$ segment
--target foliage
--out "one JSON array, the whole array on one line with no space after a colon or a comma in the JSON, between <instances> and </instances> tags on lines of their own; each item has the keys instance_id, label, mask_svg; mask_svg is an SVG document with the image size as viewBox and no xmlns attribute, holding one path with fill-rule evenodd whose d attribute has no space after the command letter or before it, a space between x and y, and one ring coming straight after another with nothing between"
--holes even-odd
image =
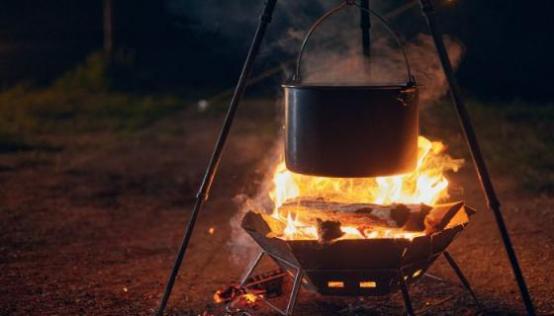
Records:
<instances>
[{"instance_id":1,"label":"foliage","mask_svg":"<svg viewBox=\"0 0 554 316\"><path fill-rule=\"evenodd\" d=\"M487 102L480 102L476 100L468 100L468 109L473 120L483 153L487 162L491 168L492 176L499 176L504 175L517 181L519 187L532 192L549 193L554 192L554 104L531 104L519 101L509 103ZM466 160L470 161L465 144L461 137L452 105L441 102L423 112L423 127L432 130L440 130L442 135L447 134L449 139L457 141L451 141L451 148L458 155L465 155Z\"/></svg>"},{"instance_id":2,"label":"foliage","mask_svg":"<svg viewBox=\"0 0 554 316\"><path fill-rule=\"evenodd\" d=\"M182 108L183 101L173 96L146 96L128 93L114 90L108 72L110 68L101 54L93 54L84 64L67 73L57 80L49 87L42 89L36 89L23 85L19 85L0 93L0 151L7 151L27 148L25 142L32 143L35 136L45 133L77 133L98 130L125 131L129 132L135 131L148 125L161 118Z\"/></svg>"}]
</instances>

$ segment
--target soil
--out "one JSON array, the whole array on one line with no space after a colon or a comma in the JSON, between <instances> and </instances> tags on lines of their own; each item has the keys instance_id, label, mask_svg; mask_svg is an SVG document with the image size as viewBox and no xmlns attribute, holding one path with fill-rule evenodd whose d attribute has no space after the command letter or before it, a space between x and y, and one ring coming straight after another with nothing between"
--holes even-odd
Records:
<instances>
[{"instance_id":1,"label":"soil","mask_svg":"<svg viewBox=\"0 0 554 316\"><path fill-rule=\"evenodd\" d=\"M108 132L96 132L84 135L45 135L44 139L61 151L27 151L0 155L0 315L151 315L157 307L199 184L223 116L219 114L200 114L189 110L162 121L136 135L121 136ZM170 315L198 315L207 310L218 316L222 309L211 302L214 291L237 282L253 254L251 241L246 246L229 224L240 208L241 197L255 194L268 168L267 160L276 139L277 124L272 111L261 109L269 102L249 102L239 114L224 155L224 159L208 202L202 212L167 310ZM487 210L470 162L450 180L458 189L452 198L461 198L479 210L466 230L449 249L464 271L489 314L523 314L523 307L492 214ZM529 287L538 311L545 315L554 313L554 218L552 197L529 194L517 187L517 180L510 175L495 174L494 178L514 244ZM444 282L426 279L410 288L415 308L420 315L477 315L479 311L442 258L431 268L431 273L443 278ZM386 315L403 313L401 295L382 298L348 299L321 297L302 290L297 306L297 315ZM260 305L255 315L277 315ZM459 137L444 142L462 142Z\"/></svg>"}]
</instances>

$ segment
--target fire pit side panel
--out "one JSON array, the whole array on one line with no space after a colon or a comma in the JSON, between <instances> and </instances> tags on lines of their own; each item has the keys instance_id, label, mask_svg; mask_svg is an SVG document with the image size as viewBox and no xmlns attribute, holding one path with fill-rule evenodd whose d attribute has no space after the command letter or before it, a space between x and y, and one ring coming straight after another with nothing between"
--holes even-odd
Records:
<instances>
[{"instance_id":1,"label":"fire pit side panel","mask_svg":"<svg viewBox=\"0 0 554 316\"><path fill-rule=\"evenodd\" d=\"M402 239L366 239L364 240L340 240L330 244L322 244L317 241L307 241L301 240L287 241L294 255L302 267L306 270L336 270L389 269L399 268L401 264L402 254L409 245L409 241Z\"/></svg>"}]
</instances>

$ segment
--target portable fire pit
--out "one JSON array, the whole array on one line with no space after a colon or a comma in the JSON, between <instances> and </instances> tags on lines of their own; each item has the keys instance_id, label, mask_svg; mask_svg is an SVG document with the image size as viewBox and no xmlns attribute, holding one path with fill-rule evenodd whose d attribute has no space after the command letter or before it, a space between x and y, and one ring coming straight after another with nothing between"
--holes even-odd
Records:
<instances>
[{"instance_id":1,"label":"portable fire pit","mask_svg":"<svg viewBox=\"0 0 554 316\"><path fill-rule=\"evenodd\" d=\"M283 315L292 315L299 290L303 286L322 295L347 296L378 296L390 294L400 289L403 295L405 306L408 314L414 314L408 291L408 285L423 277L426 271L440 255L444 254L465 287L480 305L469 284L452 258L446 251L447 247L464 228L475 211L459 202L434 207L423 217L413 214L425 223L427 233L423 232L411 232L418 235L412 239L391 237L387 238L341 239L324 244L319 240L284 240L282 223L268 215L252 212L248 212L243 219L242 227L255 241L261 249L260 253L253 261L243 279L243 285L252 274L262 258L268 256L283 269L292 273L294 282L287 307L283 310L266 301L269 306Z\"/></svg>"}]
</instances>

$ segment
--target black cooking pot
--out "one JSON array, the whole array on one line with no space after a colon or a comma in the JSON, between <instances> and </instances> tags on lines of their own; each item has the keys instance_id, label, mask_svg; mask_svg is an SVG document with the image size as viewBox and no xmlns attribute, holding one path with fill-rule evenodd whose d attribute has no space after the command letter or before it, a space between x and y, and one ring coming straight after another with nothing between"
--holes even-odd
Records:
<instances>
[{"instance_id":1,"label":"black cooking pot","mask_svg":"<svg viewBox=\"0 0 554 316\"><path fill-rule=\"evenodd\" d=\"M282 85L285 93L285 159L287 168L293 172L316 176L335 177L368 177L387 176L409 172L417 166L417 139L419 131L418 106L418 91L409 66L406 54L401 46L408 72L408 81L404 83L379 85L315 84L302 83L300 75L302 55L307 42L312 33L323 20L347 6L343 3L323 16L311 27L303 41L297 60L296 73L291 81ZM382 18L370 10L368 11L384 22Z\"/></svg>"}]
</instances>

